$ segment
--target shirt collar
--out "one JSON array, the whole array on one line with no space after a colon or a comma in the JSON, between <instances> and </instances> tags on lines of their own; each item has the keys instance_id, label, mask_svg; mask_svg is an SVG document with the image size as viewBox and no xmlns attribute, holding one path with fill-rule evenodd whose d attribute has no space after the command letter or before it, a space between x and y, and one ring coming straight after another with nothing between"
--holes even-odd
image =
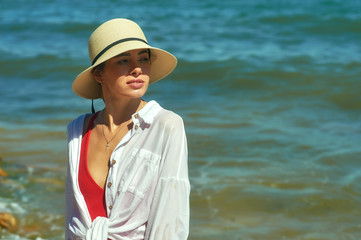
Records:
<instances>
[{"instance_id":1,"label":"shirt collar","mask_svg":"<svg viewBox=\"0 0 361 240\"><path fill-rule=\"evenodd\" d=\"M150 124L152 123L154 118L156 115L162 108L156 101L152 100L153 101L150 101L139 111L132 115L132 120L137 119L146 123L146 124Z\"/></svg>"}]
</instances>

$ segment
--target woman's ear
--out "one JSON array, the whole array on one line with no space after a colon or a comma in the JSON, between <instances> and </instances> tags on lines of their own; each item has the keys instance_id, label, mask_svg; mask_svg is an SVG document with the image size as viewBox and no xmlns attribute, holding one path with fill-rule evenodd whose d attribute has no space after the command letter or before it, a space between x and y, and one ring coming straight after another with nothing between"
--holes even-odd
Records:
<instances>
[{"instance_id":1,"label":"woman's ear","mask_svg":"<svg viewBox=\"0 0 361 240\"><path fill-rule=\"evenodd\" d=\"M93 73L92 73L95 80L100 84L104 83L103 82L102 71L100 69L96 68L97 69L94 69Z\"/></svg>"}]
</instances>

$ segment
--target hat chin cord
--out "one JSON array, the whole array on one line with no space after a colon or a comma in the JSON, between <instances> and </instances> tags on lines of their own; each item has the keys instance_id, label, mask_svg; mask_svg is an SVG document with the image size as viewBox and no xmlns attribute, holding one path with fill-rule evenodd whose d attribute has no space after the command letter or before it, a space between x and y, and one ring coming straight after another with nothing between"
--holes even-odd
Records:
<instances>
[{"instance_id":1,"label":"hat chin cord","mask_svg":"<svg viewBox=\"0 0 361 240\"><path fill-rule=\"evenodd\" d=\"M95 113L94 104L94 99L92 99L91 110L93 114Z\"/></svg>"}]
</instances>

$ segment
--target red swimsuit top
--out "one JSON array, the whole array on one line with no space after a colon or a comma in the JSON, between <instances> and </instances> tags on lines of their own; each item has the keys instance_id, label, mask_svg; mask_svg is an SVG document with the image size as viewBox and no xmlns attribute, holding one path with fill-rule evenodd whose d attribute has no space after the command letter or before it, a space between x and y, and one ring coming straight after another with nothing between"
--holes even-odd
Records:
<instances>
[{"instance_id":1,"label":"red swimsuit top","mask_svg":"<svg viewBox=\"0 0 361 240\"><path fill-rule=\"evenodd\" d=\"M107 217L106 207L105 200L105 193L104 189L97 184L89 173L87 161L87 156L89 139L93 125L94 120L97 114L97 113L92 116L89 123L88 128L84 136L81 144L81 148L79 168L78 178L80 190L85 200L89 213L91 217L92 221L99 216L103 217Z\"/></svg>"}]
</instances>

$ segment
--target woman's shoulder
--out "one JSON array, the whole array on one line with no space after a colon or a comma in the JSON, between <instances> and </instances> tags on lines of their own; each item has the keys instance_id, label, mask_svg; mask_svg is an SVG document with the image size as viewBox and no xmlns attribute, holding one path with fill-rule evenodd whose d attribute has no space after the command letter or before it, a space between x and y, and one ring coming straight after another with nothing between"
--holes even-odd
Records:
<instances>
[{"instance_id":1,"label":"woman's shoulder","mask_svg":"<svg viewBox=\"0 0 361 240\"><path fill-rule=\"evenodd\" d=\"M84 124L89 121L92 115L93 114L86 113L88 114L83 114L79 116L70 122L67 127L69 133L76 131L82 131L83 129Z\"/></svg>"},{"instance_id":2,"label":"woman's shoulder","mask_svg":"<svg viewBox=\"0 0 361 240\"><path fill-rule=\"evenodd\" d=\"M178 121L183 121L181 116L174 112L173 111L162 108L157 115L156 118L159 121L167 122Z\"/></svg>"},{"instance_id":3,"label":"woman's shoulder","mask_svg":"<svg viewBox=\"0 0 361 240\"><path fill-rule=\"evenodd\" d=\"M88 117L86 116L90 114L83 114L79 116L72 120L68 123L68 127L73 126L79 124L79 123L84 121L85 117Z\"/></svg>"},{"instance_id":4,"label":"woman's shoulder","mask_svg":"<svg viewBox=\"0 0 361 240\"><path fill-rule=\"evenodd\" d=\"M154 120L154 124L158 124L163 125L167 127L183 127L183 120L181 116L174 112L163 108L164 109L161 109L155 117Z\"/></svg>"}]
</instances>

